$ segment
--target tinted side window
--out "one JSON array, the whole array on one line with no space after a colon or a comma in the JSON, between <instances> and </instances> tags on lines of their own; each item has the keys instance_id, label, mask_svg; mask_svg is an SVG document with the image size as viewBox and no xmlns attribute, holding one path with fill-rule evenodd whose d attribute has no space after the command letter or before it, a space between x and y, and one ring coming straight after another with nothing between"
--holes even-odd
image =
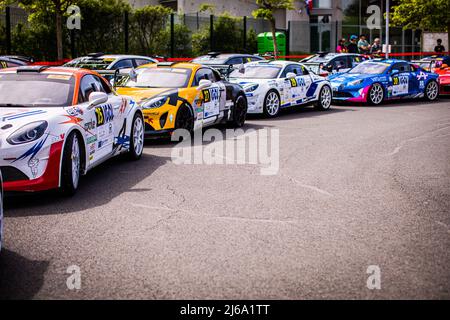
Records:
<instances>
[{"instance_id":1,"label":"tinted side window","mask_svg":"<svg viewBox=\"0 0 450 320\"><path fill-rule=\"evenodd\" d=\"M135 59L135 62L137 67L142 65L151 63L154 61L143 59Z\"/></svg>"},{"instance_id":2,"label":"tinted side window","mask_svg":"<svg viewBox=\"0 0 450 320\"><path fill-rule=\"evenodd\" d=\"M200 81L201 80L203 79L213 81L211 82L216 82L216 78L212 70L204 68L203 68L199 70L198 70L195 76L194 82L193 86L198 86Z\"/></svg>"},{"instance_id":3,"label":"tinted side window","mask_svg":"<svg viewBox=\"0 0 450 320\"><path fill-rule=\"evenodd\" d=\"M333 69L334 70L347 68L347 58L345 57L341 57L334 59L332 63Z\"/></svg>"},{"instance_id":4,"label":"tinted side window","mask_svg":"<svg viewBox=\"0 0 450 320\"><path fill-rule=\"evenodd\" d=\"M85 75L82 79L80 85L80 90L78 99L80 103L88 101L89 97L92 92L106 92L101 80L97 77L92 75Z\"/></svg>"},{"instance_id":5,"label":"tinted side window","mask_svg":"<svg viewBox=\"0 0 450 320\"><path fill-rule=\"evenodd\" d=\"M240 57L234 57L236 58L232 58L228 60L227 64L230 65L238 65L243 63L243 59Z\"/></svg>"},{"instance_id":6,"label":"tinted side window","mask_svg":"<svg viewBox=\"0 0 450 320\"><path fill-rule=\"evenodd\" d=\"M133 63L131 59L126 59L116 62L112 68L113 69L134 68L132 67L134 67Z\"/></svg>"},{"instance_id":7,"label":"tinted side window","mask_svg":"<svg viewBox=\"0 0 450 320\"><path fill-rule=\"evenodd\" d=\"M298 72L300 68L295 65L288 65L284 70L282 74L281 73L281 78L286 78L288 73L294 73L298 75L298 74L302 74L302 72Z\"/></svg>"},{"instance_id":8,"label":"tinted side window","mask_svg":"<svg viewBox=\"0 0 450 320\"><path fill-rule=\"evenodd\" d=\"M396 70L401 73L405 72L409 72L410 70L410 68L408 64L406 63L398 63L394 64L391 70L392 73L392 70Z\"/></svg>"}]
</instances>

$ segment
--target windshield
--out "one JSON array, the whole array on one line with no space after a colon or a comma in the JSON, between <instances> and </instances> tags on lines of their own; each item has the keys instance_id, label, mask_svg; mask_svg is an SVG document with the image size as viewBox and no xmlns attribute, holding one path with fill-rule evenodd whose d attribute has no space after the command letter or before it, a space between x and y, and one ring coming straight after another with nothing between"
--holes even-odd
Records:
<instances>
[{"instance_id":1,"label":"windshield","mask_svg":"<svg viewBox=\"0 0 450 320\"><path fill-rule=\"evenodd\" d=\"M209 65L218 65L225 64L228 59L228 57L220 56L215 56L217 57L205 55L207 56L201 56L192 60L192 63L204 64Z\"/></svg>"},{"instance_id":2,"label":"windshield","mask_svg":"<svg viewBox=\"0 0 450 320\"><path fill-rule=\"evenodd\" d=\"M135 82L128 76L121 81L117 86L128 87L151 88L180 88L187 87L190 79L191 73L190 69L176 68L145 68L136 70L137 78Z\"/></svg>"},{"instance_id":3,"label":"windshield","mask_svg":"<svg viewBox=\"0 0 450 320\"><path fill-rule=\"evenodd\" d=\"M111 59L75 59L65 64L64 66L67 67L82 68L92 70L106 70L109 66L114 60L115 59L109 60Z\"/></svg>"},{"instance_id":4,"label":"windshield","mask_svg":"<svg viewBox=\"0 0 450 320\"><path fill-rule=\"evenodd\" d=\"M373 62L367 62L360 64L355 67L348 72L351 74L380 74L385 73L386 69L391 65L387 63Z\"/></svg>"},{"instance_id":5,"label":"windshield","mask_svg":"<svg viewBox=\"0 0 450 320\"><path fill-rule=\"evenodd\" d=\"M277 78L281 70L281 66L272 65L268 66L268 65L264 66L258 65L249 66L247 65L244 69L240 70L239 69L235 70L231 73L229 77L232 78L255 79L268 79Z\"/></svg>"},{"instance_id":6,"label":"windshield","mask_svg":"<svg viewBox=\"0 0 450 320\"><path fill-rule=\"evenodd\" d=\"M0 107L14 106L33 107L60 107L72 105L73 91L75 80L71 75L51 74L34 74L30 75L20 74L0 74Z\"/></svg>"}]
</instances>

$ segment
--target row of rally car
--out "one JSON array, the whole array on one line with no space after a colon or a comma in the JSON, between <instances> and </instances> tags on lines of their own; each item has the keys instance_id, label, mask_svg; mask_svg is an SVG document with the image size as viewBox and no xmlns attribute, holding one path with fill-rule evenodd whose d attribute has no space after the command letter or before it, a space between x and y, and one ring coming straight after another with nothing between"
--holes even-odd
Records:
<instances>
[{"instance_id":1,"label":"row of rally car","mask_svg":"<svg viewBox=\"0 0 450 320\"><path fill-rule=\"evenodd\" d=\"M332 74L328 79L317 75L301 63L285 61L265 61L261 60L242 64L231 72L226 81L215 68L195 63L152 63L114 73L110 83L98 73L87 69L64 67L25 66L0 70L0 169L3 176L5 191L39 191L59 188L67 194L73 194L78 188L80 177L96 166L115 155L126 154L132 160L138 160L144 151L144 138L168 136L177 129L195 130L203 127L224 123L234 127L243 127L248 113L260 113L270 117L276 117L282 108L313 104L317 110L329 110L333 100L344 100L377 104L388 99L423 97L429 100L437 99L439 92L438 75L408 62L396 60L367 60L345 73Z\"/></svg>"}]
</instances>

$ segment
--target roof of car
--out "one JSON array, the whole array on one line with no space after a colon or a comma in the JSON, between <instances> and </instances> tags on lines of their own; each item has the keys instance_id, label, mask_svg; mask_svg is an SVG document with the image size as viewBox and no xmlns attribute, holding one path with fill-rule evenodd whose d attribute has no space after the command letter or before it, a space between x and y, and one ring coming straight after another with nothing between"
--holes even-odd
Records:
<instances>
[{"instance_id":1,"label":"roof of car","mask_svg":"<svg viewBox=\"0 0 450 320\"><path fill-rule=\"evenodd\" d=\"M138 69L145 68L159 68L157 67L164 68L176 68L191 69L191 70L199 68L203 66L201 64L186 62L162 62L158 63L151 63L142 65L138 67Z\"/></svg>"},{"instance_id":2,"label":"roof of car","mask_svg":"<svg viewBox=\"0 0 450 320\"><path fill-rule=\"evenodd\" d=\"M0 70L0 73L6 73L29 74L33 73L42 74L59 74L74 75L94 74L98 75L97 72L85 69L65 67L58 67L36 66L23 66L21 67L9 68Z\"/></svg>"}]
</instances>

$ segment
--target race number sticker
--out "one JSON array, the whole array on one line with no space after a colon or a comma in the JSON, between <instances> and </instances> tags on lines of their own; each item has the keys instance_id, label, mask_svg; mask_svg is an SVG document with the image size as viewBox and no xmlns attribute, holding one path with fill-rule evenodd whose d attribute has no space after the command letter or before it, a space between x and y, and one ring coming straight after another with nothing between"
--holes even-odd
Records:
<instances>
[{"instance_id":1,"label":"race number sticker","mask_svg":"<svg viewBox=\"0 0 450 320\"><path fill-rule=\"evenodd\" d=\"M113 110L112 105L108 104L100 107L95 108L95 112L97 127L99 127L107 123L111 122L114 118L114 114Z\"/></svg>"},{"instance_id":2,"label":"race number sticker","mask_svg":"<svg viewBox=\"0 0 450 320\"><path fill-rule=\"evenodd\" d=\"M409 90L409 77L407 76L400 76L393 77L393 93L392 91L393 96L408 94Z\"/></svg>"},{"instance_id":3,"label":"race number sticker","mask_svg":"<svg viewBox=\"0 0 450 320\"><path fill-rule=\"evenodd\" d=\"M206 89L202 91L203 97L203 103L204 119L215 116L219 115L220 111L220 90L218 86L216 86L208 89Z\"/></svg>"},{"instance_id":4,"label":"race number sticker","mask_svg":"<svg viewBox=\"0 0 450 320\"><path fill-rule=\"evenodd\" d=\"M292 103L301 103L306 97L307 92L311 82L309 79L309 76L306 80L305 77L300 76L295 78L290 79L291 86L290 91L290 97L289 97Z\"/></svg>"}]
</instances>

